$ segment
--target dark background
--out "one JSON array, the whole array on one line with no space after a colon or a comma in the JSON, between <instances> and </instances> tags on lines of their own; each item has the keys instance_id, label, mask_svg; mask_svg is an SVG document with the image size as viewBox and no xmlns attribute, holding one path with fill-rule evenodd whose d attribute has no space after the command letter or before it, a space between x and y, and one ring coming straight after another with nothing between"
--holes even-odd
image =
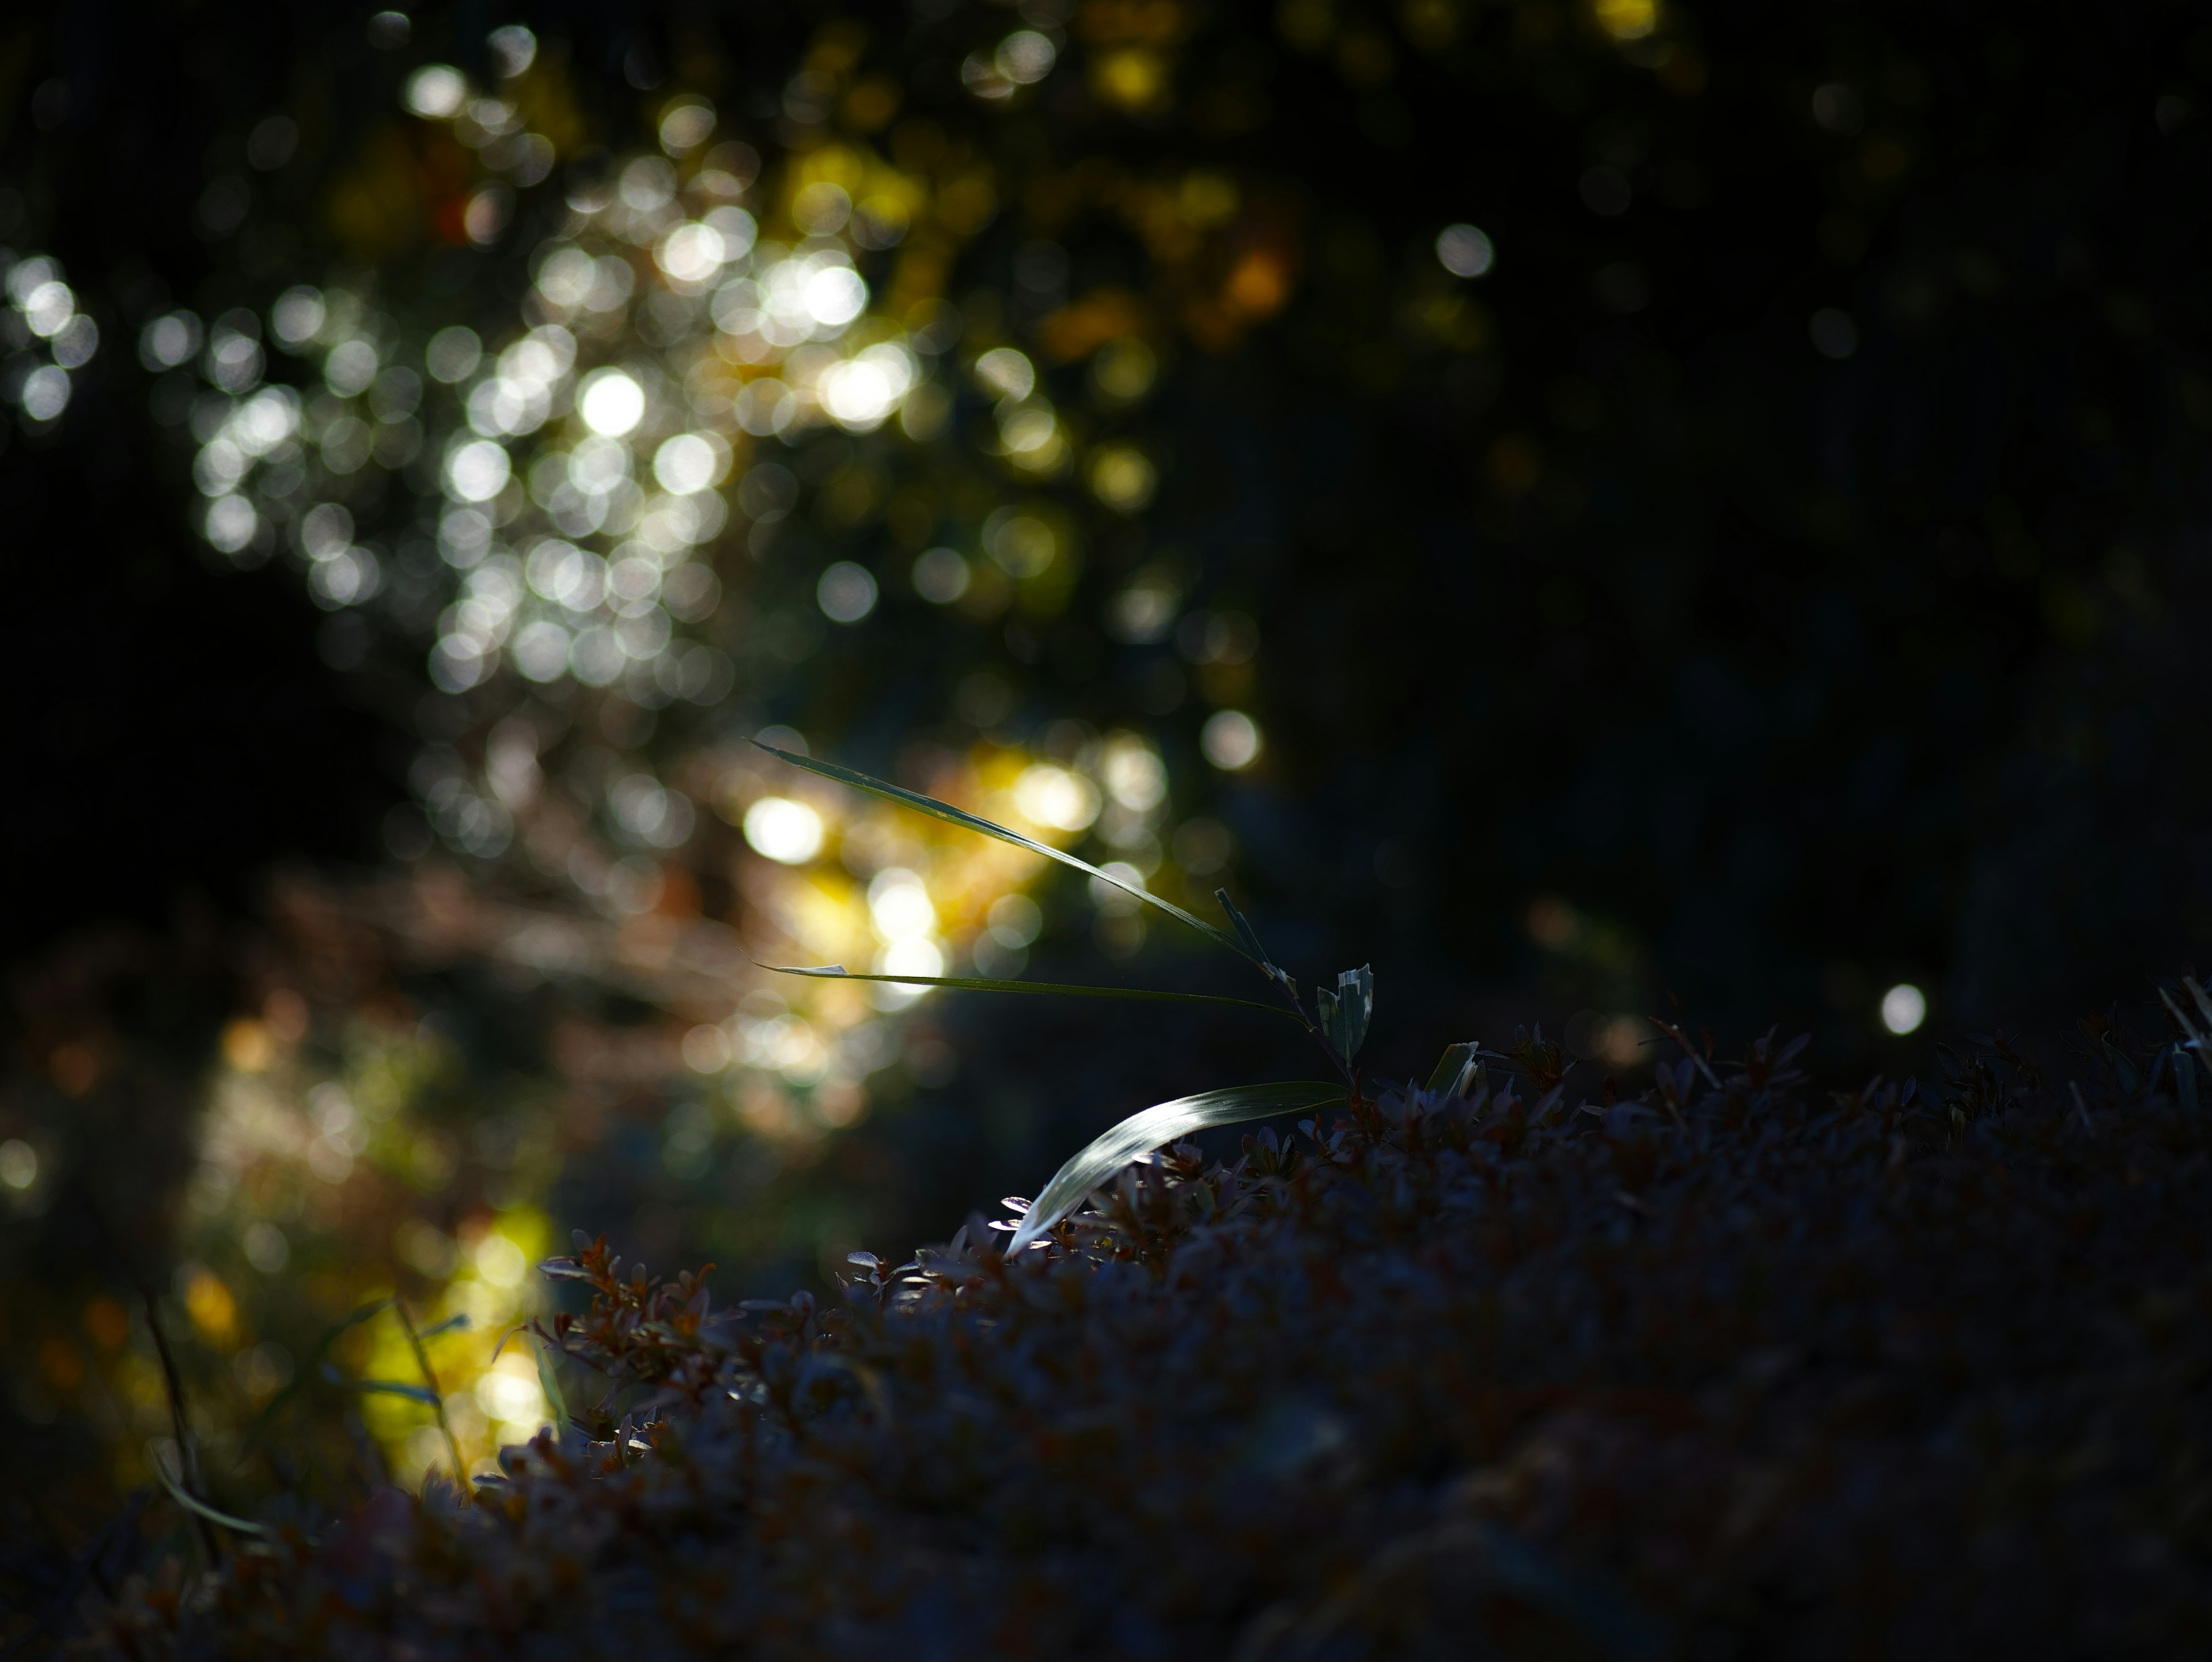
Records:
<instances>
[{"instance_id":1,"label":"dark background","mask_svg":"<svg viewBox=\"0 0 2212 1662\"><path fill-rule=\"evenodd\" d=\"M1042 107L1021 117L1046 150L1217 155L1297 182L1304 268L1291 309L1228 354L1191 353L1158 407L1172 461L1152 534L1195 549L1209 585L1259 618L1273 776L1224 803L1287 952L1370 955L1454 983L1523 986L1548 973L1570 1001L1599 970L1528 942L1525 908L1548 893L1611 925L1645 978L1728 1019L1827 1022L1837 1046L1869 1043L1865 992L1910 974L1936 992L1938 1018L1982 1024L2089 1005L2185 955L2205 926L2207 869L2186 646L2201 612L2204 165L2199 9L2148 5L2097 15L1959 6L1769 9L1708 4L1669 14L1702 67L1694 94L1582 40L1562 10L1472 7L1449 51L1397 52L1379 87L1286 47L1258 9L1217 9L1188 49L1190 83L1261 85L1271 118L1237 135ZM406 709L368 699L314 656L314 614L276 572L220 573L187 533L123 321L167 295L212 307L246 266L310 257L318 230L304 211L243 255L198 237L191 210L208 171L253 114L311 85L328 121L283 182L303 201L389 102L389 75L353 20L248 10L72 8L16 27L3 151L21 225L107 313L100 373L56 433L0 455L15 645L4 657L11 776L5 940L19 959L93 918L162 919L185 890L240 907L276 858L369 861L407 755ZM705 31L766 87L801 35L763 9L675 11L614 32L590 11L530 19L572 40L578 83L617 131L649 81ZM1376 314L1444 221L1481 222L1503 252L1480 293L1492 347L1445 365L1399 345L1401 320ZM1113 663L1034 694L1035 712L1113 705ZM884 13L878 40L915 29L916 99L945 95L928 25ZM1821 306L1850 313L1857 352L1832 362L1808 345L1806 318ZM1808 101L1827 82L1854 88L1856 131L1824 131ZM464 51L477 19L419 18L415 52ZM1585 175L1615 164L1633 199L1616 216L1585 205ZM1012 212L970 256L988 283L1024 232ZM1078 276L1127 260L1104 234L1067 239Z\"/></svg>"}]
</instances>

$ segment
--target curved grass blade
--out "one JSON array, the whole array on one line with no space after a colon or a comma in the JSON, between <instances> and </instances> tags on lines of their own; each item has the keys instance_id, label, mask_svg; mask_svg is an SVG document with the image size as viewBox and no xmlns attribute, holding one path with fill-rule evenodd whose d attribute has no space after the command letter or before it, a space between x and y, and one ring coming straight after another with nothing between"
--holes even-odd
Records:
<instances>
[{"instance_id":1,"label":"curved grass blade","mask_svg":"<svg viewBox=\"0 0 2212 1662\"><path fill-rule=\"evenodd\" d=\"M1197 1002L1253 1009L1297 1023L1297 1015L1281 1006L1235 997L1152 989L1020 981L980 977L944 977L850 972L837 965L813 967L786 966L760 964L757 966L774 972L820 978L831 978L967 990L1036 994L1153 1001Z\"/></svg>"},{"instance_id":2,"label":"curved grass blade","mask_svg":"<svg viewBox=\"0 0 2212 1662\"><path fill-rule=\"evenodd\" d=\"M1146 890L1116 878L1073 855L928 796L874 778L853 770L755 741L756 746L798 767L983 835L992 837L1057 861L1113 886L1173 917L1229 950L1264 965L1240 941L1180 907Z\"/></svg>"},{"instance_id":3,"label":"curved grass blade","mask_svg":"<svg viewBox=\"0 0 2212 1662\"><path fill-rule=\"evenodd\" d=\"M333 1369L325 1369L325 1377L335 1385L367 1394L381 1394L395 1396L428 1406L435 1408L440 1401L438 1394L427 1386L401 1381L375 1379L349 1379Z\"/></svg>"},{"instance_id":4,"label":"curved grass blade","mask_svg":"<svg viewBox=\"0 0 2212 1662\"><path fill-rule=\"evenodd\" d=\"M149 1452L149 1461L156 1476L173 1499L193 1513L238 1532L257 1536L266 1534L266 1525L222 1512L191 1495L171 1472L159 1449Z\"/></svg>"},{"instance_id":5,"label":"curved grass blade","mask_svg":"<svg viewBox=\"0 0 2212 1662\"><path fill-rule=\"evenodd\" d=\"M1137 1156L1198 1129L1269 1117L1281 1112L1316 1110L1346 1102L1345 1087L1323 1081L1297 1081L1231 1087L1158 1104L1124 1120L1090 1143L1060 1169L1033 1203L1007 1245L1008 1256L1020 1251L1068 1215L1091 1191Z\"/></svg>"}]
</instances>

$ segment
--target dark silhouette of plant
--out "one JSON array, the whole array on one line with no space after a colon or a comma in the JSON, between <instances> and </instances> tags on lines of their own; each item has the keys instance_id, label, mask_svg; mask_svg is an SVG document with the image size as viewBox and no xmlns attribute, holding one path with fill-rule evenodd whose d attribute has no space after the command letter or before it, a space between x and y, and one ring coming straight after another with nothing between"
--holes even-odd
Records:
<instances>
[{"instance_id":1,"label":"dark silhouette of plant","mask_svg":"<svg viewBox=\"0 0 2212 1662\"><path fill-rule=\"evenodd\" d=\"M897 1264L857 1251L835 1305L805 1294L718 1308L700 1271L661 1279L593 1239L544 1268L587 1297L532 1334L556 1403L588 1372L600 1387L464 1494L440 1477L319 1530L282 1506L210 1575L142 1581L93 1615L79 1653L104 1657L602 1655L1355 1657L2195 1653L2212 1633L2203 1452L2212 1442L2212 1343L2205 1336L2212 1128L2198 1108L2207 1001L2189 983L2172 1043L2100 1036L2128 1072L2060 1081L2008 1041L1952 1057L1942 1081L1882 1081L1822 1096L1771 1032L1731 1056L1689 1036L1638 1099L1591 1103L1456 1045L1429 1082L1363 1091L1339 1117L1251 1133L1230 1159L1180 1141L1125 1164L1048 1224L1017 1200Z\"/></svg>"}]
</instances>

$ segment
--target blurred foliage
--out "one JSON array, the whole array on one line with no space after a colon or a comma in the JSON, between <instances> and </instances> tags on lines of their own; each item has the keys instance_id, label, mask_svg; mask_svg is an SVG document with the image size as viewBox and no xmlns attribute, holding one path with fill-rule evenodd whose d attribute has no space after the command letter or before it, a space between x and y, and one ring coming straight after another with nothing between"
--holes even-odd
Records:
<instances>
[{"instance_id":1,"label":"blurred foliage","mask_svg":"<svg viewBox=\"0 0 2212 1662\"><path fill-rule=\"evenodd\" d=\"M0 233L19 277L46 255L100 342L88 359L11 287L0 501L21 527L9 577L35 627L4 672L33 811L9 817L10 954L24 961L0 1120L7 1155L9 1397L82 1524L137 1482L167 1417L134 1275L173 1334L210 1462L281 1392L307 1489L422 1471L437 1452L422 1404L343 1382L410 1379L396 1320L346 1329L327 1379L308 1360L333 1324L381 1296L472 1327L427 1342L470 1458L540 1411L493 1329L532 1306L510 1255L585 1221L653 1256L719 1257L750 1291L825 1274L852 1247L925 1236L1137 1104L1251 1065L1242 1035L1170 1015L1102 1046L1094 1014L878 1004L853 987L758 985L745 958L1048 974L1091 942L1170 985L1197 971L1120 902L775 772L742 741L761 726L1115 861L1188 904L1229 880L1294 966L1375 957L1389 987L1373 1051L1409 1071L1409 1035L1504 1029L1534 999L1571 1047L1627 1074L1672 992L1730 1029L1780 1013L1839 1059L1918 1068L1880 1019L1883 988L1924 987L1942 1028L2087 1005L2207 934L2204 770L2188 765L2208 387L2200 299L2212 26L2179 5L2111 15L1883 5L1831 16L1693 4L932 4L723 9L644 21L548 12L495 33L466 8L372 23L246 7L101 33L61 10L22 25L0 64ZM608 489L582 489L601 432L573 405L592 371L625 375L641 402ZM844 315L804 285L849 268L866 305Z\"/></svg>"}]
</instances>

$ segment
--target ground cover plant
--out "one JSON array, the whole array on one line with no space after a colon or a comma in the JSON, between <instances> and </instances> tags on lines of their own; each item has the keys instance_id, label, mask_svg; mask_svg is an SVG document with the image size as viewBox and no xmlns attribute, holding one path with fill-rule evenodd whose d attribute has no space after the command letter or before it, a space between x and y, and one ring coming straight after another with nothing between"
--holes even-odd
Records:
<instances>
[{"instance_id":1,"label":"ground cover plant","mask_svg":"<svg viewBox=\"0 0 2212 1662\"><path fill-rule=\"evenodd\" d=\"M1339 1657L2197 1653L2212 1634L2212 1348L2205 1342L2208 995L2192 979L2166 996L2161 1039L2092 1021L2063 1059L1994 1036L1929 1076L1820 1093L1800 1066L1805 1043L1766 1034L1726 1057L1710 1036L1668 1026L1673 1054L1632 1099L1536 1033L1502 1055L1454 1045L1425 1084L1370 1081L1353 1065L1372 979L1352 975L1307 1018L1346 1075L1287 1135L1269 1124L1217 1156L1181 1137L1225 1111L1200 1097L1151 1111L1079 1154L1042 1192L897 1263L856 1252L835 1307L805 1294L718 1308L703 1272L659 1278L598 1238L543 1267L584 1298L530 1334L560 1418L471 1488L385 1488L336 1519L278 1500L240 1518L173 1485L204 1534L199 1553L80 1604L79 1653L106 1657L599 1655ZM1241 925L1234 945L1294 990Z\"/></svg>"},{"instance_id":2,"label":"ground cover plant","mask_svg":"<svg viewBox=\"0 0 2212 1662\"><path fill-rule=\"evenodd\" d=\"M1322 1656L2190 1653L2208 1635L2205 1130L2191 1050L2112 1057L2095 1081L2057 1082L2002 1048L1931 1081L1820 1096L1771 1038L1729 1063L1692 1048L1638 1102L1582 1102L1545 1079L1553 1052L1532 1040L1524 1071L1364 1096L1334 1122L1258 1133L1226 1161L1182 1144L1135 1165L1013 1258L983 1218L902 1265L856 1257L844 1300L715 1307L702 1277L656 1278L594 1240L548 1269L588 1288L589 1309L550 1324L554 1345L613 1387L520 1449L477 1493L384 1491L333 1527L271 1511L210 1576L157 1579L100 1611L87 1655L994 1655Z\"/></svg>"}]
</instances>

